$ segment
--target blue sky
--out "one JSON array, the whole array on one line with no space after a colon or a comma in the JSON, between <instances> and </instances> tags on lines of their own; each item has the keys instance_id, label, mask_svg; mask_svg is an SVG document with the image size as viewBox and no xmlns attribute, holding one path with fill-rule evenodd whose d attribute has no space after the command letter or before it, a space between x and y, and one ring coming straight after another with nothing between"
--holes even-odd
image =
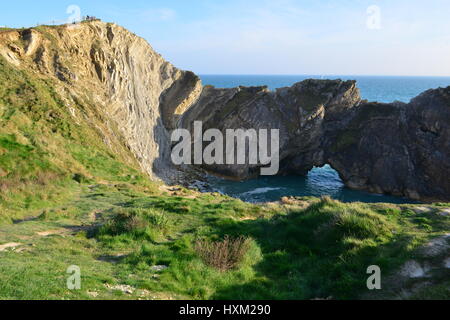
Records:
<instances>
[{"instance_id":1,"label":"blue sky","mask_svg":"<svg viewBox=\"0 0 450 320\"><path fill-rule=\"evenodd\" d=\"M1 6L0 17L0 26L19 27L66 20L71 16L66 11L69 5L78 5L82 15L96 15L104 20L120 24L148 40L157 51L178 67L202 74L303 74L326 75L429 75L450 76L450 1L446 0L234 0L131 0L127 1L111 0L34 1L24 0L20 1L4 1Z\"/></svg>"}]
</instances>

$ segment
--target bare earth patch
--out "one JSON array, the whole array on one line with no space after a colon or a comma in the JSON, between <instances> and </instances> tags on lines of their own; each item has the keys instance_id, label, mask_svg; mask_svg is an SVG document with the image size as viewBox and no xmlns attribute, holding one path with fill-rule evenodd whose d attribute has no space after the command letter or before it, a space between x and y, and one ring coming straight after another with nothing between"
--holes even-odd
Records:
<instances>
[{"instance_id":1,"label":"bare earth patch","mask_svg":"<svg viewBox=\"0 0 450 320\"><path fill-rule=\"evenodd\" d=\"M60 229L56 230L50 230L46 231L38 232L36 234L41 237L47 237L53 235L60 235L67 232L67 230L63 229Z\"/></svg>"},{"instance_id":2,"label":"bare earth patch","mask_svg":"<svg viewBox=\"0 0 450 320\"><path fill-rule=\"evenodd\" d=\"M439 215L444 216L448 216L446 217L450 216L450 207L449 209L445 209L439 212Z\"/></svg>"},{"instance_id":3,"label":"bare earth patch","mask_svg":"<svg viewBox=\"0 0 450 320\"><path fill-rule=\"evenodd\" d=\"M450 233L448 233L448 234L432 240L424 247L421 250L422 255L426 256L427 257L435 257L440 255L446 252L450 251Z\"/></svg>"},{"instance_id":4,"label":"bare earth patch","mask_svg":"<svg viewBox=\"0 0 450 320\"><path fill-rule=\"evenodd\" d=\"M105 284L105 287L110 290L116 291L120 291L126 294L133 294L136 289L136 288L133 287L128 285L113 285Z\"/></svg>"},{"instance_id":5,"label":"bare earth patch","mask_svg":"<svg viewBox=\"0 0 450 320\"><path fill-rule=\"evenodd\" d=\"M17 243L11 242L12 243L8 243L1 245L0 246L0 252L6 251L8 249L15 249L17 247L22 245L21 243Z\"/></svg>"},{"instance_id":6,"label":"bare earth patch","mask_svg":"<svg viewBox=\"0 0 450 320\"><path fill-rule=\"evenodd\" d=\"M432 212L432 208L421 206L413 208L413 211L417 213L417 214L428 213Z\"/></svg>"},{"instance_id":7,"label":"bare earth patch","mask_svg":"<svg viewBox=\"0 0 450 320\"><path fill-rule=\"evenodd\" d=\"M239 218L240 221L252 221L257 220L257 217L252 217L249 216L245 217Z\"/></svg>"},{"instance_id":8,"label":"bare earth patch","mask_svg":"<svg viewBox=\"0 0 450 320\"><path fill-rule=\"evenodd\" d=\"M180 187L170 186L164 185L159 187L159 191L165 192L172 196L182 197L186 199L197 199L200 193L194 192L196 191L191 190L187 192Z\"/></svg>"},{"instance_id":9,"label":"bare earth patch","mask_svg":"<svg viewBox=\"0 0 450 320\"><path fill-rule=\"evenodd\" d=\"M424 278L429 270L429 267L427 267L423 266L416 261L412 260L405 263L400 272L401 276L414 279L415 278Z\"/></svg>"}]
</instances>

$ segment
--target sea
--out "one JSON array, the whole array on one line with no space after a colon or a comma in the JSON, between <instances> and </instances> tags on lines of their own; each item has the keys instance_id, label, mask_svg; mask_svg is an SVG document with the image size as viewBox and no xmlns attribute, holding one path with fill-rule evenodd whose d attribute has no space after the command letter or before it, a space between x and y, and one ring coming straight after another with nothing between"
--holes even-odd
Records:
<instances>
[{"instance_id":1,"label":"sea","mask_svg":"<svg viewBox=\"0 0 450 320\"><path fill-rule=\"evenodd\" d=\"M306 177L298 176L287 176L261 177L257 179L240 182L226 180L214 177L210 178L209 184L215 191L253 203L275 201L286 196L322 196L327 195L344 202L380 202L401 204L402 203L414 203L414 201L404 198L385 195L373 194L365 192L352 190L346 187L335 170L327 165L323 167L311 170ZM204 85L212 85L218 88L230 88L238 86L259 86L266 85L272 90L278 88L292 86L294 83L308 79L331 79L356 80L361 91L362 98L367 100L387 103L396 101L407 102L426 90L450 86L450 77L411 77L389 76L334 76L312 75L202 75L201 78Z\"/></svg>"}]
</instances>

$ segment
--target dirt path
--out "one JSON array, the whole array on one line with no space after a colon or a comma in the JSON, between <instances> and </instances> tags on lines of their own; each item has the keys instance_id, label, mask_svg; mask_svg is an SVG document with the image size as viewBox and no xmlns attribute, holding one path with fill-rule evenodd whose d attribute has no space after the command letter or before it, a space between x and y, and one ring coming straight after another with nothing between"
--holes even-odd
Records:
<instances>
[{"instance_id":1,"label":"dirt path","mask_svg":"<svg viewBox=\"0 0 450 320\"><path fill-rule=\"evenodd\" d=\"M22 245L21 243L17 243L11 242L12 243L8 243L1 245L0 246L0 252L7 251L5 250L12 249L12 250Z\"/></svg>"},{"instance_id":2,"label":"dirt path","mask_svg":"<svg viewBox=\"0 0 450 320\"><path fill-rule=\"evenodd\" d=\"M24 250L15 250L19 247L28 246L33 246L33 240L36 240L38 238L43 238L57 235L58 236L72 235L80 231L82 227L72 228L65 228L50 230L36 232L33 236L22 236L21 239L26 240L26 243L12 242L6 243L0 245L0 252L4 252L9 250L17 252L21 252Z\"/></svg>"}]
</instances>

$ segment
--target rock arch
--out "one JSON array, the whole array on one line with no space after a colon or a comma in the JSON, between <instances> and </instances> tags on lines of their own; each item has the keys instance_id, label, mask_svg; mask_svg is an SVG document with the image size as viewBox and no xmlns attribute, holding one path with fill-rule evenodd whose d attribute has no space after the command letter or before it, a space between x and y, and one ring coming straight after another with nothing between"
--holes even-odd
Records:
<instances>
[{"instance_id":1,"label":"rock arch","mask_svg":"<svg viewBox=\"0 0 450 320\"><path fill-rule=\"evenodd\" d=\"M280 174L297 174L306 175L312 168L330 164L339 174L346 186L355 189L407 197L426 201L450 199L450 98L450 87L427 91L407 104L398 102L387 104L363 101L355 81L327 80L307 80L289 87L270 91L265 87L242 87L230 89L219 89L209 86L204 88L197 101L181 117L179 125L191 131L193 121L202 121L205 128L216 128L224 132L228 129L280 129L280 153L281 163ZM211 172L242 180L254 177L257 171L253 165L236 166L213 165L203 167Z\"/></svg>"}]
</instances>

